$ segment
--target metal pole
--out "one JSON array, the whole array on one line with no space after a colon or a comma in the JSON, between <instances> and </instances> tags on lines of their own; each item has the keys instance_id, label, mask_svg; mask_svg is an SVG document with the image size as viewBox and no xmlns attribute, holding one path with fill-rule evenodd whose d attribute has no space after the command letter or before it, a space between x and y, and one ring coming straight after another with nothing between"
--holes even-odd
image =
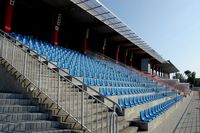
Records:
<instances>
[{"instance_id":1,"label":"metal pole","mask_svg":"<svg viewBox=\"0 0 200 133\"><path fill-rule=\"evenodd\" d=\"M42 68L41 64L42 65L40 61L39 63L39 77L38 86L40 90L41 88L41 66Z\"/></svg>"},{"instance_id":2,"label":"metal pole","mask_svg":"<svg viewBox=\"0 0 200 133\"><path fill-rule=\"evenodd\" d=\"M25 73L26 75L26 65L27 57L27 53L25 53L24 60L24 68L23 75L26 76Z\"/></svg>"},{"instance_id":3,"label":"metal pole","mask_svg":"<svg viewBox=\"0 0 200 133\"><path fill-rule=\"evenodd\" d=\"M2 36L3 38L1 42L1 57L3 57L3 48L5 40L5 36Z\"/></svg>"},{"instance_id":4,"label":"metal pole","mask_svg":"<svg viewBox=\"0 0 200 133\"><path fill-rule=\"evenodd\" d=\"M5 59L9 60L7 59L8 53L8 48L9 42L7 38L6 45L5 55L6 53L5 58Z\"/></svg>"},{"instance_id":5,"label":"metal pole","mask_svg":"<svg viewBox=\"0 0 200 133\"><path fill-rule=\"evenodd\" d=\"M81 124L84 125L84 93L81 93Z\"/></svg>"},{"instance_id":6,"label":"metal pole","mask_svg":"<svg viewBox=\"0 0 200 133\"><path fill-rule=\"evenodd\" d=\"M14 60L15 50L15 45L13 45L13 47L12 58L11 65L14 66L13 64Z\"/></svg>"},{"instance_id":7,"label":"metal pole","mask_svg":"<svg viewBox=\"0 0 200 133\"><path fill-rule=\"evenodd\" d=\"M60 76L58 72L58 84L57 97L57 106L58 104L57 109L59 107L59 103L60 95Z\"/></svg>"}]
</instances>

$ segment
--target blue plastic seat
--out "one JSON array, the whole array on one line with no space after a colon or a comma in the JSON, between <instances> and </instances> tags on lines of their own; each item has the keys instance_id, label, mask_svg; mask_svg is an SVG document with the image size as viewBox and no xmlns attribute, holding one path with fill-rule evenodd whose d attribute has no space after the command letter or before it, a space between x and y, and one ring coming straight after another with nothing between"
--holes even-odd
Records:
<instances>
[{"instance_id":1,"label":"blue plastic seat","mask_svg":"<svg viewBox=\"0 0 200 133\"><path fill-rule=\"evenodd\" d=\"M126 108L124 98L119 98L118 100L118 104L123 108Z\"/></svg>"},{"instance_id":2,"label":"blue plastic seat","mask_svg":"<svg viewBox=\"0 0 200 133\"><path fill-rule=\"evenodd\" d=\"M147 113L145 111L141 111L140 114L140 119L143 121L148 122L152 121L152 118L145 114Z\"/></svg>"},{"instance_id":3,"label":"blue plastic seat","mask_svg":"<svg viewBox=\"0 0 200 133\"><path fill-rule=\"evenodd\" d=\"M106 93L105 88L100 88L100 93L101 95L106 96Z\"/></svg>"}]
</instances>

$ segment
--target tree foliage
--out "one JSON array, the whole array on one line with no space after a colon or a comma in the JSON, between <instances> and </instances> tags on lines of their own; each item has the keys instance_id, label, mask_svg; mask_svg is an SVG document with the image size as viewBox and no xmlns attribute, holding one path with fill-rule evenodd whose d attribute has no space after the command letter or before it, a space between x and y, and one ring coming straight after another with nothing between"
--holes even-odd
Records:
<instances>
[{"instance_id":1,"label":"tree foliage","mask_svg":"<svg viewBox=\"0 0 200 133\"><path fill-rule=\"evenodd\" d=\"M178 73L177 72L173 78L174 79L179 79L180 82L185 82L185 79L183 75L184 74Z\"/></svg>"},{"instance_id":2,"label":"tree foliage","mask_svg":"<svg viewBox=\"0 0 200 133\"><path fill-rule=\"evenodd\" d=\"M196 73L194 72L192 72L188 70L187 70L184 72L187 77L187 82L191 84L191 85L195 85Z\"/></svg>"},{"instance_id":3,"label":"tree foliage","mask_svg":"<svg viewBox=\"0 0 200 133\"><path fill-rule=\"evenodd\" d=\"M191 73L191 71L187 70L183 73L188 77L190 77Z\"/></svg>"}]
</instances>

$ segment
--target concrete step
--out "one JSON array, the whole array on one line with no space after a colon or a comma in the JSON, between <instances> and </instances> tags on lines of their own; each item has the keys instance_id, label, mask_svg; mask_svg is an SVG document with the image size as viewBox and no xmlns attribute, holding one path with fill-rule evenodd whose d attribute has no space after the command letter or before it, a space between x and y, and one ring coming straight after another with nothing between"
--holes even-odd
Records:
<instances>
[{"instance_id":1,"label":"concrete step","mask_svg":"<svg viewBox=\"0 0 200 133\"><path fill-rule=\"evenodd\" d=\"M119 133L137 133L138 127L135 127L131 126L129 127L128 127L119 131Z\"/></svg>"},{"instance_id":2,"label":"concrete step","mask_svg":"<svg viewBox=\"0 0 200 133\"><path fill-rule=\"evenodd\" d=\"M123 118L125 117L120 117L119 115L118 120L118 131L121 131L127 128L129 128L129 122L128 122ZM98 128L98 132L107 132L107 119L103 119L103 121L102 128L99 124ZM94 121L93 125L96 124ZM97 121L100 122L101 122L101 120ZM89 126L91 126L90 123Z\"/></svg>"},{"instance_id":3,"label":"concrete step","mask_svg":"<svg viewBox=\"0 0 200 133\"><path fill-rule=\"evenodd\" d=\"M93 122L100 121L104 119L110 118L110 112L108 115L107 112L103 112L93 113L93 114L88 112L88 114L84 114L84 117L85 123L88 123L92 121ZM82 118L80 116L75 118L77 118L79 120Z\"/></svg>"},{"instance_id":4,"label":"concrete step","mask_svg":"<svg viewBox=\"0 0 200 133\"><path fill-rule=\"evenodd\" d=\"M60 129L52 128L47 130L43 130L39 131L41 130L33 131L35 130L29 131L31 130L27 131L24 131L23 133L82 133L82 131L78 130L63 129ZM21 132L14 132L17 133L21 133Z\"/></svg>"},{"instance_id":5,"label":"concrete step","mask_svg":"<svg viewBox=\"0 0 200 133\"><path fill-rule=\"evenodd\" d=\"M107 132L108 128L108 120L109 119L105 118L101 120L98 120L98 122L94 121L92 122L94 123L88 123L87 125L88 127L93 129L93 132L103 132L101 133ZM118 131L122 130L129 127L129 122L128 122L124 120L119 119L118 122ZM97 126L97 131L96 129Z\"/></svg>"},{"instance_id":6,"label":"concrete step","mask_svg":"<svg viewBox=\"0 0 200 133\"><path fill-rule=\"evenodd\" d=\"M38 121L19 121L16 123L0 122L0 132L14 132L16 131L21 132L33 130L37 131L38 130L47 130L53 128L59 128L59 123L55 121L50 121L40 120Z\"/></svg>"},{"instance_id":7,"label":"concrete step","mask_svg":"<svg viewBox=\"0 0 200 133\"><path fill-rule=\"evenodd\" d=\"M27 133L82 133L82 131L75 130L65 129L52 129L50 130L42 131L38 131L24 132Z\"/></svg>"},{"instance_id":8,"label":"concrete step","mask_svg":"<svg viewBox=\"0 0 200 133\"><path fill-rule=\"evenodd\" d=\"M28 121L35 120L44 120L48 119L48 114L44 113L6 113L4 114L0 114L0 121L3 122L12 122L23 121L28 120L26 121L30 120Z\"/></svg>"},{"instance_id":9,"label":"concrete step","mask_svg":"<svg viewBox=\"0 0 200 133\"><path fill-rule=\"evenodd\" d=\"M102 113L107 113L107 110L109 109L105 108L101 108L103 109L98 108L98 110L96 110L96 106L94 104L93 106L89 105L89 107L85 107L84 110L84 116L86 116L90 117L92 115L96 115L98 113L100 116L101 114ZM82 113L81 109L81 105L77 106L75 106L73 107L71 106L65 110L69 113L70 113L75 117L80 117L80 116ZM60 115L62 115L61 112ZM53 108L52 110L54 110Z\"/></svg>"},{"instance_id":10,"label":"concrete step","mask_svg":"<svg viewBox=\"0 0 200 133\"><path fill-rule=\"evenodd\" d=\"M11 88L6 89L0 88L0 92L3 93L15 93L20 94L22 92L18 89L11 89L13 88L9 89Z\"/></svg>"},{"instance_id":11,"label":"concrete step","mask_svg":"<svg viewBox=\"0 0 200 133\"><path fill-rule=\"evenodd\" d=\"M31 105L32 103L33 102L29 99L0 99L0 105Z\"/></svg>"},{"instance_id":12,"label":"concrete step","mask_svg":"<svg viewBox=\"0 0 200 133\"><path fill-rule=\"evenodd\" d=\"M22 99L27 98L27 96L22 94L16 93L0 93L0 99Z\"/></svg>"},{"instance_id":13,"label":"concrete step","mask_svg":"<svg viewBox=\"0 0 200 133\"><path fill-rule=\"evenodd\" d=\"M2 106L1 104L0 109L0 113L18 113L33 112L38 112L39 111L39 107L37 106L30 106L16 105L4 105Z\"/></svg>"},{"instance_id":14,"label":"concrete step","mask_svg":"<svg viewBox=\"0 0 200 133\"><path fill-rule=\"evenodd\" d=\"M120 130L118 131L123 130L129 127L129 122L125 120L122 120L120 121L119 122L118 128ZM134 133L134 132L133 131L133 133Z\"/></svg>"}]
</instances>

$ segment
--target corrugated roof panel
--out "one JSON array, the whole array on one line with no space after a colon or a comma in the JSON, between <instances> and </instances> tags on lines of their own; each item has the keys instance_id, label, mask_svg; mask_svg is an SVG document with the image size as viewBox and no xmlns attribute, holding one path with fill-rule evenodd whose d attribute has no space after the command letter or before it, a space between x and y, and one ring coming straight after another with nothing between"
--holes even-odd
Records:
<instances>
[{"instance_id":1,"label":"corrugated roof panel","mask_svg":"<svg viewBox=\"0 0 200 133\"><path fill-rule=\"evenodd\" d=\"M160 62L162 63L166 61L154 50L150 47L140 38L124 23L113 13L102 4L98 1L94 0L71 0L72 2L76 4L83 9L98 19L103 22L107 25L109 26L114 30L126 38L136 45L142 49L150 55L156 59Z\"/></svg>"}]
</instances>

